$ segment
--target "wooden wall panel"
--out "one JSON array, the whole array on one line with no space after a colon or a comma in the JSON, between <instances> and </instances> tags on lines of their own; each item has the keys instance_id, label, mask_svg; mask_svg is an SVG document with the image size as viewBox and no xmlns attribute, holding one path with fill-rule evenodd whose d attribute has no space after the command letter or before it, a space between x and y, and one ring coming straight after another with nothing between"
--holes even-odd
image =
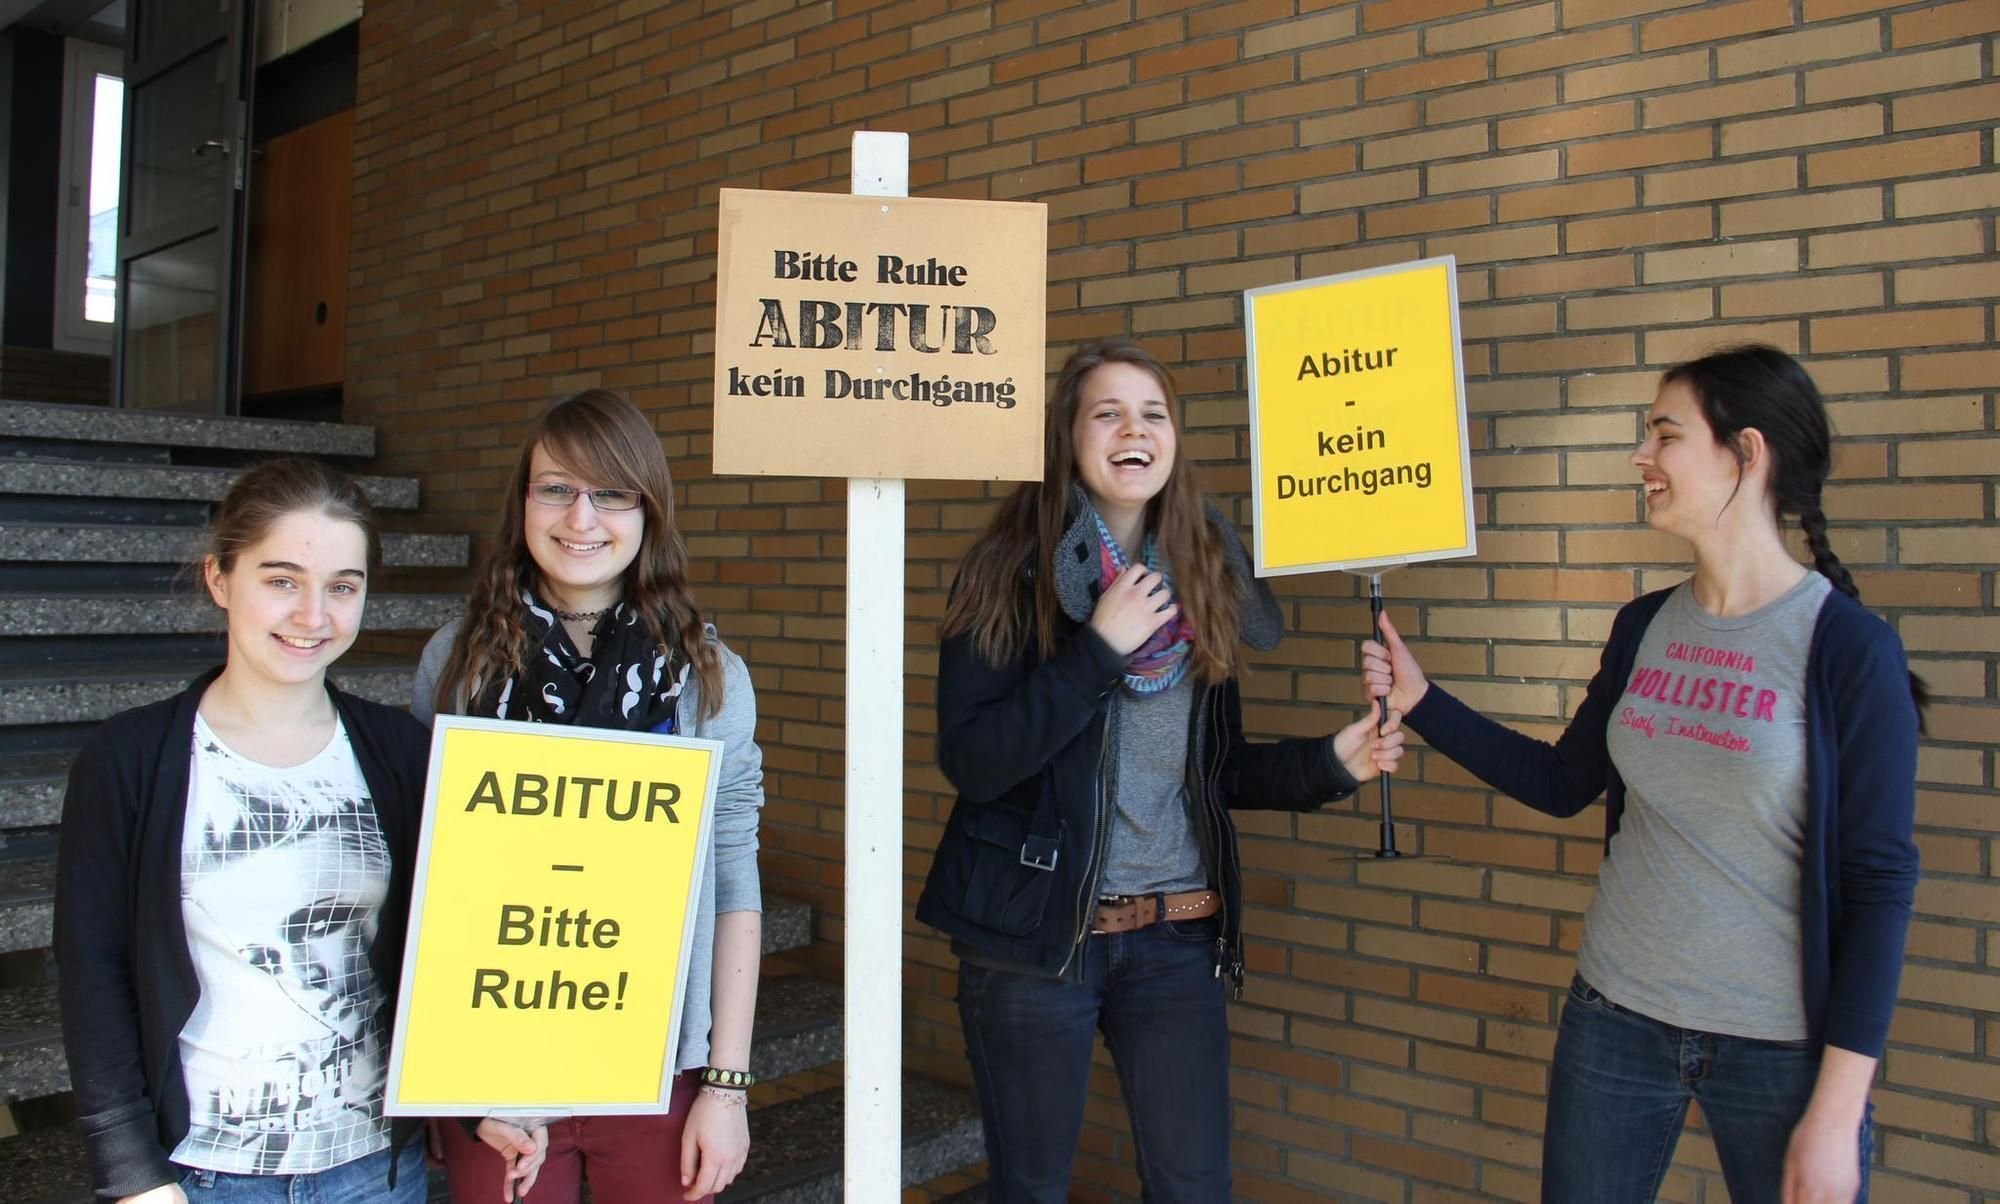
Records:
<instances>
[{"instance_id":1,"label":"wooden wall panel","mask_svg":"<svg viewBox=\"0 0 2000 1204\"><path fill-rule=\"evenodd\" d=\"M244 325L244 395L257 396L339 385L344 373L348 262L353 152L353 111L349 109L264 143L253 166Z\"/></svg>"}]
</instances>

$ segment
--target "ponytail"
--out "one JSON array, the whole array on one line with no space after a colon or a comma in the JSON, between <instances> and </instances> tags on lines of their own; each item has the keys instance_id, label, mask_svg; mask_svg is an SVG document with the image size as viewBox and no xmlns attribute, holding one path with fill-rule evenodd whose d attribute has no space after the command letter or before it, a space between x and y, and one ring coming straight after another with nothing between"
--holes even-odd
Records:
<instances>
[{"instance_id":1,"label":"ponytail","mask_svg":"<svg viewBox=\"0 0 2000 1204\"><path fill-rule=\"evenodd\" d=\"M1820 505L1802 506L1800 524L1813 557L1814 568L1831 582L1833 587L1858 603L1861 595L1851 575L1831 548L1827 535L1825 517ZM1930 701L1928 687L1921 677L1913 671L1908 674L1912 700L1918 711L1918 729L1920 734L1925 730L1924 711Z\"/></svg>"},{"instance_id":2,"label":"ponytail","mask_svg":"<svg viewBox=\"0 0 2000 1204\"><path fill-rule=\"evenodd\" d=\"M1807 545L1813 556L1814 568L1829 580L1835 588L1858 602L1860 598L1859 591L1849 572L1831 548L1827 535L1825 517L1820 507L1815 505L1804 509L1800 516L1800 523L1806 537Z\"/></svg>"}]
</instances>

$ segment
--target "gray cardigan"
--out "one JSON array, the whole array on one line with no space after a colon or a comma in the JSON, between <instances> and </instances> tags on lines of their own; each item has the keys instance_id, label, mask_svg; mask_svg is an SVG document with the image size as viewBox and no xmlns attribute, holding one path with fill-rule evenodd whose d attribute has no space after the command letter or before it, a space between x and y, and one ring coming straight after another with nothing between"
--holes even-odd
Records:
<instances>
[{"instance_id":1,"label":"gray cardigan","mask_svg":"<svg viewBox=\"0 0 2000 1204\"><path fill-rule=\"evenodd\" d=\"M715 715L702 719L698 683L692 673L677 702L676 733L720 741L724 746L712 821L712 872L704 877L693 936L693 955L689 962L677 1061L679 1071L708 1065L712 971L715 916L720 912L761 911L761 888L757 863L759 810L763 803L761 752L755 740L756 712L753 684L743 660L721 643L712 624L705 634L722 659L725 702ZM428 726L434 717L436 685L460 624L455 618L437 631L423 652L414 683L411 713Z\"/></svg>"}]
</instances>

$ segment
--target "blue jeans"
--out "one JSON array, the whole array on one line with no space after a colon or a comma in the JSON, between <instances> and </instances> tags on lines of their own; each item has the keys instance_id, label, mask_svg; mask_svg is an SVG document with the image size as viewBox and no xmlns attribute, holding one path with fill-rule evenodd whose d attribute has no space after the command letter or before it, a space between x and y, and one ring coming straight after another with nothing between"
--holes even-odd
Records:
<instances>
[{"instance_id":1,"label":"blue jeans","mask_svg":"<svg viewBox=\"0 0 2000 1204\"><path fill-rule=\"evenodd\" d=\"M180 1185L190 1204L408 1204L424 1204L429 1192L421 1134L406 1143L397 1162L397 1181L393 1191L387 1184L392 1152L385 1150L316 1173L296 1175L241 1175L184 1167Z\"/></svg>"},{"instance_id":2,"label":"blue jeans","mask_svg":"<svg viewBox=\"0 0 2000 1204\"><path fill-rule=\"evenodd\" d=\"M1792 1130L1803 1115L1817 1076L1821 1053L1811 1043L1754 1040L1679 1028L1649 1018L1614 1004L1579 977L1574 978L1561 1017L1551 1076L1543 1157L1542 1204L1648 1204L1655 1199L1683 1125L1690 1099L1700 1102L1733 1204L1778 1204L1785 1157ZM1865 1119L1860 1134L1861 1187L1856 1204L1867 1204L1871 1127Z\"/></svg>"},{"instance_id":3,"label":"blue jeans","mask_svg":"<svg viewBox=\"0 0 2000 1204\"><path fill-rule=\"evenodd\" d=\"M1067 1200L1071 1167L1083 1120L1095 1032L1102 1032L1118 1073L1130 1117L1144 1199L1149 1204L1212 1204L1230 1199L1229 1043L1224 982L1216 974L1217 921L1211 918L1085 938L1080 981L1070 982L960 963L958 1004L983 1121L988 1159L988 1204L1058 1204Z\"/></svg>"}]
</instances>

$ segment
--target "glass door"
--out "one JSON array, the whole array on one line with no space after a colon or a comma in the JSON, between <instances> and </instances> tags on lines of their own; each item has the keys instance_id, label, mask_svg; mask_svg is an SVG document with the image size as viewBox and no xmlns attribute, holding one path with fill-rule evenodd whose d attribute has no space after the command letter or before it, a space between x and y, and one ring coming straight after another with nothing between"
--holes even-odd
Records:
<instances>
[{"instance_id":1,"label":"glass door","mask_svg":"<svg viewBox=\"0 0 2000 1204\"><path fill-rule=\"evenodd\" d=\"M125 143L127 150L118 238L116 395L122 407L233 414L238 404L244 219L248 174L253 0L128 0Z\"/></svg>"}]
</instances>

